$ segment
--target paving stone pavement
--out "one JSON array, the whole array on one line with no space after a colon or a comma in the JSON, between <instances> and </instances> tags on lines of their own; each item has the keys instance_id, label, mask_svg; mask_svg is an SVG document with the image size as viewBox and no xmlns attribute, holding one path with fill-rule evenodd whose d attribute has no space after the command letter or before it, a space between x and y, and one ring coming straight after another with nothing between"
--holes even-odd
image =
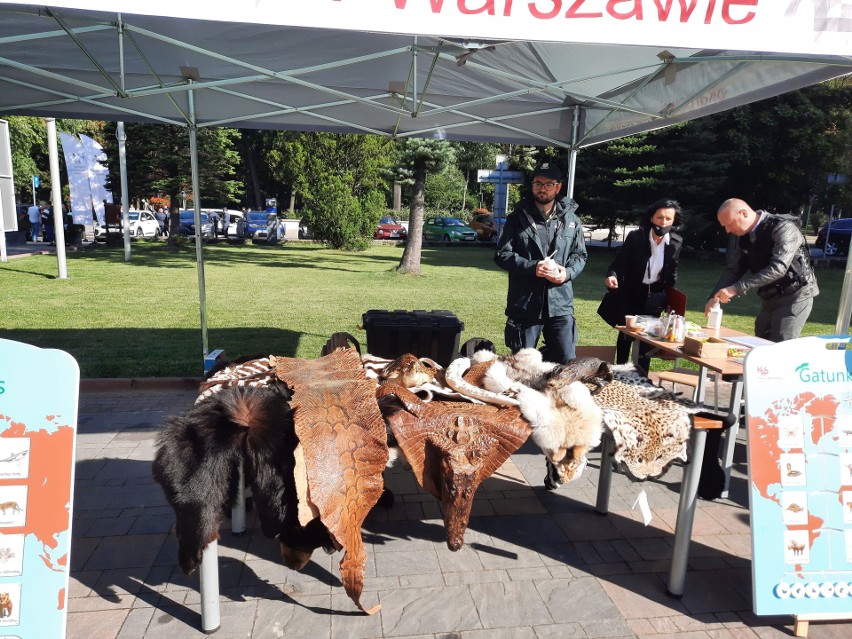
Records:
<instances>
[{"instance_id":1,"label":"paving stone pavement","mask_svg":"<svg viewBox=\"0 0 852 639\"><path fill-rule=\"evenodd\" d=\"M355 639L365 638L456 639L632 638L636 639L792 637L792 617L756 617L751 611L750 540L745 468L745 443L741 432L729 499L698 503L685 594L679 601L665 594L682 468L676 464L662 478L638 484L614 475L609 516L598 516L594 510L600 455L594 451L583 477L552 492L543 489L544 459L530 441L478 489L464 548L454 554L447 547L438 503L418 488L411 472L402 465L386 470L386 484L397 497L392 509L376 508L364 522L363 535L368 556L362 600L367 607L381 601L382 609L372 617L360 613L343 591L338 564L341 556L317 552L302 574L287 570L277 558L277 543L264 537L250 514L247 534L232 536L226 520L219 544L221 623L216 638ZM189 639L202 637L197 573L185 577L177 566L174 515L150 474L156 436L165 417L189 410L197 394L190 390L130 388L113 385L110 390L83 390L80 399L67 639ZM813 622L808 635L816 639L850 637L852 622ZM644 488L654 515L649 526L631 506Z\"/></svg>"}]
</instances>

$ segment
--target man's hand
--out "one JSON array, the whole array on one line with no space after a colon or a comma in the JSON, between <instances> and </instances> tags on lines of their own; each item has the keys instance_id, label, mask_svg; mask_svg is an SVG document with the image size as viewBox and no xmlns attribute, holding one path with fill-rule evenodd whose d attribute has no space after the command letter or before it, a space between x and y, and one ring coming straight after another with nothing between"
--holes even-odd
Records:
<instances>
[{"instance_id":1,"label":"man's hand","mask_svg":"<svg viewBox=\"0 0 852 639\"><path fill-rule=\"evenodd\" d=\"M552 283L557 284L564 283L567 279L567 272L565 268L549 258L537 262L536 271L536 276L541 277Z\"/></svg>"},{"instance_id":2,"label":"man's hand","mask_svg":"<svg viewBox=\"0 0 852 639\"><path fill-rule=\"evenodd\" d=\"M606 288L611 289L615 289L619 288L618 280L616 276L608 276L605 280L605 284Z\"/></svg>"},{"instance_id":3,"label":"man's hand","mask_svg":"<svg viewBox=\"0 0 852 639\"><path fill-rule=\"evenodd\" d=\"M714 307L717 301L724 304L730 301L736 294L735 290L731 287L726 287L717 291L707 302L705 306L705 315L709 314L710 310Z\"/></svg>"}]
</instances>

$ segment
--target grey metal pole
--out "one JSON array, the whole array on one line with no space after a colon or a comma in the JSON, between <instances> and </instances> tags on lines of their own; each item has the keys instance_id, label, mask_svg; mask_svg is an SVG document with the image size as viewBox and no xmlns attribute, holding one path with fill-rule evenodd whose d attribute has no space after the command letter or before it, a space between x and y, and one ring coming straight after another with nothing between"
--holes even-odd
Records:
<instances>
[{"instance_id":1,"label":"grey metal pole","mask_svg":"<svg viewBox=\"0 0 852 639\"><path fill-rule=\"evenodd\" d=\"M235 502L232 507L231 524L231 531L233 535L239 536L245 533L246 529L246 496L244 470L244 466L242 460L238 463L238 470L237 493Z\"/></svg>"},{"instance_id":2,"label":"grey metal pole","mask_svg":"<svg viewBox=\"0 0 852 639\"><path fill-rule=\"evenodd\" d=\"M0 119L0 144L0 154L4 154L0 159L0 166L7 166L7 172L0 174L0 178L12 180L13 176L10 150L8 130L8 124L6 120ZM6 231L5 227L3 197L0 193L0 262L8 262L7 248L5 236ZM17 211L13 206L13 213L10 218L13 220L13 229L17 229Z\"/></svg>"},{"instance_id":3,"label":"grey metal pole","mask_svg":"<svg viewBox=\"0 0 852 639\"><path fill-rule=\"evenodd\" d=\"M852 251L848 251L843 286L842 285L841 301L836 322L835 331L835 335L847 335L850 325L850 318L852 318Z\"/></svg>"},{"instance_id":4,"label":"grey metal pole","mask_svg":"<svg viewBox=\"0 0 852 639\"><path fill-rule=\"evenodd\" d=\"M124 227L124 247L125 261L130 261L131 257L131 249L129 233L129 200L127 170L126 155L126 135L123 121L119 121L117 124L116 136L118 141L120 169L120 177L122 196L122 216Z\"/></svg>"},{"instance_id":5,"label":"grey metal pole","mask_svg":"<svg viewBox=\"0 0 852 639\"><path fill-rule=\"evenodd\" d=\"M204 359L208 352L208 340L206 318L206 297L201 225L200 210L200 195L198 171L197 136L197 129L195 115L193 92L191 88L188 92L188 100L190 123L189 129L194 213L195 227L196 232L195 237L199 293L200 309L200 319L202 338L202 351L201 364L204 371ZM188 80L190 85L194 81Z\"/></svg>"},{"instance_id":6,"label":"grey metal pole","mask_svg":"<svg viewBox=\"0 0 852 639\"><path fill-rule=\"evenodd\" d=\"M64 216L61 199L61 187L58 157L57 132L54 118L45 118L49 152L49 160L51 179L51 206L53 207L56 251L59 279L68 279L66 255L65 251Z\"/></svg>"},{"instance_id":7,"label":"grey metal pole","mask_svg":"<svg viewBox=\"0 0 852 639\"><path fill-rule=\"evenodd\" d=\"M567 187L567 196L573 199L575 180L577 149L576 144L579 133L579 107L575 107L572 128L572 144L569 157L568 182Z\"/></svg>"},{"instance_id":8,"label":"grey metal pole","mask_svg":"<svg viewBox=\"0 0 852 639\"><path fill-rule=\"evenodd\" d=\"M201 613L201 621L202 631L207 634L215 632L220 626L219 585L218 562L218 542L213 539L202 552L202 558L199 568L199 582Z\"/></svg>"}]
</instances>

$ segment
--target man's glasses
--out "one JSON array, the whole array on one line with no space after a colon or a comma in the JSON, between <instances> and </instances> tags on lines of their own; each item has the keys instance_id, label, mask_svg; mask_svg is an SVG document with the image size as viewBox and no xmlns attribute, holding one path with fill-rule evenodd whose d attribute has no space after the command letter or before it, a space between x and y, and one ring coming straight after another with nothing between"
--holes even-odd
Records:
<instances>
[{"instance_id":1,"label":"man's glasses","mask_svg":"<svg viewBox=\"0 0 852 639\"><path fill-rule=\"evenodd\" d=\"M544 190L551 190L555 188L559 185L559 182L548 182L548 183L533 181L532 186L533 189Z\"/></svg>"}]
</instances>

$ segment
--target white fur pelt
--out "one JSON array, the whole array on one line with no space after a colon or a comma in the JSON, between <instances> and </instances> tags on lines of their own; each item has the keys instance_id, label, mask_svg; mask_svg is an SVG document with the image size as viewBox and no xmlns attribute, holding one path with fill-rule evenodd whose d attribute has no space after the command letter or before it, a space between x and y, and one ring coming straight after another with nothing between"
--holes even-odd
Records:
<instances>
[{"instance_id":1,"label":"white fur pelt","mask_svg":"<svg viewBox=\"0 0 852 639\"><path fill-rule=\"evenodd\" d=\"M473 357L476 364L492 360L482 379L483 387L494 396L493 403L516 404L533 429L531 436L555 468L557 478L552 481L557 485L576 478L585 466L586 451L600 443L602 423L602 413L585 384L558 376L547 376L556 369L556 364L543 361L540 351L530 348L521 350L514 354L497 357L490 353ZM459 378L448 370L448 382L455 388Z\"/></svg>"}]
</instances>

